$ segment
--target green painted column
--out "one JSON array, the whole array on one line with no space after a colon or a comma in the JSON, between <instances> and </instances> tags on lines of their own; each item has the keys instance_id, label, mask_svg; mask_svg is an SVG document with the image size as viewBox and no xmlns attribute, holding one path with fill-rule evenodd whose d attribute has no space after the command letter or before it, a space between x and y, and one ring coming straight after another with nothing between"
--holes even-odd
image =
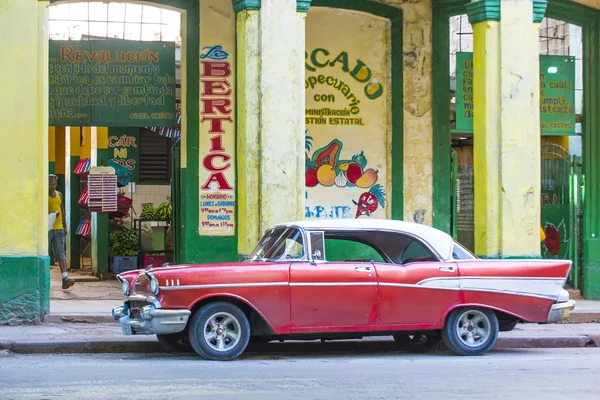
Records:
<instances>
[{"instance_id":1,"label":"green painted column","mask_svg":"<svg viewBox=\"0 0 600 400\"><path fill-rule=\"evenodd\" d=\"M600 156L600 119L599 115L600 103L600 93L596 88L600 87L600 75L598 65L600 65L600 12L596 10L584 9L577 10L573 9L567 11L569 15L586 15L587 20L583 29L583 56L584 70L583 74L584 96L583 113L584 117L582 138L583 144L583 173L585 177L585 189L583 201L583 262L581 268L582 278L581 283L582 295L589 300L600 300ZM557 2L551 2L549 7L557 7ZM574 8L576 4L570 4Z\"/></svg>"},{"instance_id":2,"label":"green painted column","mask_svg":"<svg viewBox=\"0 0 600 400\"><path fill-rule=\"evenodd\" d=\"M108 213L102 212L96 212L92 214L92 270L95 276L104 277L109 271L108 240L108 232L109 228L108 217ZM110 158L108 147L108 127L92 128L92 136L96 130L96 151L95 162L91 165L102 166L107 166Z\"/></svg>"},{"instance_id":3,"label":"green painted column","mask_svg":"<svg viewBox=\"0 0 600 400\"><path fill-rule=\"evenodd\" d=\"M54 159L54 172L57 176L57 190L64 195L66 186L65 187L66 157L66 127L56 127L54 134L55 138Z\"/></svg>"},{"instance_id":4,"label":"green painted column","mask_svg":"<svg viewBox=\"0 0 600 400\"><path fill-rule=\"evenodd\" d=\"M73 172L80 159L80 137L81 131L79 127L69 127L66 137L66 144L68 164L65 172L66 184L65 192L67 220L68 221L67 252L67 262L70 269L82 269L80 254L81 249L80 242L80 237L75 234L81 219L80 205L78 203L81 191L80 177Z\"/></svg>"}]
</instances>

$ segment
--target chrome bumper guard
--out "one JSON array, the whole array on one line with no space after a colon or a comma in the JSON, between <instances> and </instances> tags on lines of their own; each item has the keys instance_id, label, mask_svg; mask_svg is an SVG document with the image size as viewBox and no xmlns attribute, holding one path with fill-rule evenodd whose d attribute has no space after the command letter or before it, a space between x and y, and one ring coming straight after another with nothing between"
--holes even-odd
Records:
<instances>
[{"instance_id":1,"label":"chrome bumper guard","mask_svg":"<svg viewBox=\"0 0 600 400\"><path fill-rule=\"evenodd\" d=\"M140 309L140 319L130 319L129 312L128 300L126 300L125 305L113 308L112 313L113 319L117 320L123 329L123 333L126 335L141 334L145 335L178 333L184 330L191 312L186 309L162 309L159 302L154 299L153 304L145 306Z\"/></svg>"},{"instance_id":2,"label":"chrome bumper guard","mask_svg":"<svg viewBox=\"0 0 600 400\"><path fill-rule=\"evenodd\" d=\"M569 317L572 310L574 309L576 302L575 300L569 300L567 301L553 304L550 309L547 319L547 323L553 323L558 322L565 319Z\"/></svg>"}]
</instances>

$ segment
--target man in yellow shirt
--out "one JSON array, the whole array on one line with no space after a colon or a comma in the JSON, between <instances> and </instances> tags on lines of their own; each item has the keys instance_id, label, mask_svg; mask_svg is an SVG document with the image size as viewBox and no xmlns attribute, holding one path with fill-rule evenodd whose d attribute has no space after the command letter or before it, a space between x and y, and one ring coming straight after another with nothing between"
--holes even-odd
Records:
<instances>
[{"instance_id":1,"label":"man in yellow shirt","mask_svg":"<svg viewBox=\"0 0 600 400\"><path fill-rule=\"evenodd\" d=\"M57 176L50 173L49 182L48 213L56 213L56 219L54 224L49 232L49 244L52 248L55 256L58 260L62 276L62 289L68 289L76 283L68 277L68 272L65 248L67 231L65 214L63 197L61 193L56 190L57 182Z\"/></svg>"}]
</instances>

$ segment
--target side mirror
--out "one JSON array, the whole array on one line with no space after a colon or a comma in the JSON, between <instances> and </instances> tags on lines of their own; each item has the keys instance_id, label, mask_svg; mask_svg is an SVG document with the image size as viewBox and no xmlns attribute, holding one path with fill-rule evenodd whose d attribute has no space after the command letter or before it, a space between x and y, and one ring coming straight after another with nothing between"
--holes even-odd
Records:
<instances>
[{"instance_id":1,"label":"side mirror","mask_svg":"<svg viewBox=\"0 0 600 400\"><path fill-rule=\"evenodd\" d=\"M309 232L310 256L309 260L311 264L316 265L317 261L322 261L325 259L324 254L324 232L320 231L314 232Z\"/></svg>"}]
</instances>

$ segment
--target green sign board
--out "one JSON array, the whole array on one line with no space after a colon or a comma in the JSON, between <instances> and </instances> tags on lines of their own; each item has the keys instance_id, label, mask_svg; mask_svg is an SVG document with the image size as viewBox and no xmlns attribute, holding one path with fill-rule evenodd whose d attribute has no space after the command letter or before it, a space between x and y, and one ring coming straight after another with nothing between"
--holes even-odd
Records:
<instances>
[{"instance_id":1,"label":"green sign board","mask_svg":"<svg viewBox=\"0 0 600 400\"><path fill-rule=\"evenodd\" d=\"M545 56L540 56L540 102L541 132L545 135L552 135L563 136L576 134L575 127L576 122L575 105L575 58L564 56Z\"/></svg>"},{"instance_id":2,"label":"green sign board","mask_svg":"<svg viewBox=\"0 0 600 400\"><path fill-rule=\"evenodd\" d=\"M139 128L109 128L108 133L108 146L109 156L112 161L132 172L133 176L130 182L138 183L139 171Z\"/></svg>"},{"instance_id":3,"label":"green sign board","mask_svg":"<svg viewBox=\"0 0 600 400\"><path fill-rule=\"evenodd\" d=\"M459 52L456 56L456 109L456 130L460 132L473 132L473 53L465 52Z\"/></svg>"},{"instance_id":4,"label":"green sign board","mask_svg":"<svg viewBox=\"0 0 600 400\"><path fill-rule=\"evenodd\" d=\"M111 40L73 41L51 41L49 43L49 124L53 126L120 126L124 127L167 126L176 126L175 46L173 42L154 42Z\"/></svg>"},{"instance_id":5,"label":"green sign board","mask_svg":"<svg viewBox=\"0 0 600 400\"><path fill-rule=\"evenodd\" d=\"M575 58L566 56L540 55L540 120L541 134L557 136L576 135L575 126L576 117L575 110ZM469 52L457 52L456 73L456 132L473 132L473 53Z\"/></svg>"}]
</instances>

